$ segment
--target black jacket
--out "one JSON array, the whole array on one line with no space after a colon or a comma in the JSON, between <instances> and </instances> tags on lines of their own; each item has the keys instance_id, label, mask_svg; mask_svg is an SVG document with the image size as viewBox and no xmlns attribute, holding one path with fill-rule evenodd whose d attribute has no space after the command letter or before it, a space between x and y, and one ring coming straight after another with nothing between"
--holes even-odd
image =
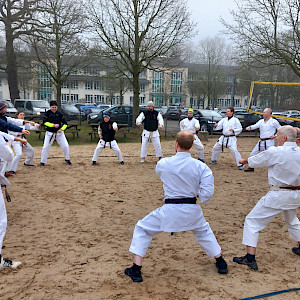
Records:
<instances>
[{"instance_id":1,"label":"black jacket","mask_svg":"<svg viewBox=\"0 0 300 300\"><path fill-rule=\"evenodd\" d=\"M49 111L46 111L43 117L43 123L46 127L46 129L47 131L56 133L59 130L65 130L67 126L67 123L62 113L58 111L57 110L54 114L51 110L47 110ZM59 127L57 128L54 127L54 124L59 124Z\"/></svg>"},{"instance_id":2,"label":"black jacket","mask_svg":"<svg viewBox=\"0 0 300 300\"><path fill-rule=\"evenodd\" d=\"M104 121L100 123L100 127L102 131L102 139L106 142L110 142L114 140L115 140L115 131L112 126L113 122L109 120L108 122L104 122Z\"/></svg>"},{"instance_id":3,"label":"black jacket","mask_svg":"<svg viewBox=\"0 0 300 300\"><path fill-rule=\"evenodd\" d=\"M144 112L145 119L143 121L144 125L144 129L145 129L152 132L157 130L158 128L158 121L157 116L158 118L158 112L154 110L152 111L146 110L148 111Z\"/></svg>"}]
</instances>

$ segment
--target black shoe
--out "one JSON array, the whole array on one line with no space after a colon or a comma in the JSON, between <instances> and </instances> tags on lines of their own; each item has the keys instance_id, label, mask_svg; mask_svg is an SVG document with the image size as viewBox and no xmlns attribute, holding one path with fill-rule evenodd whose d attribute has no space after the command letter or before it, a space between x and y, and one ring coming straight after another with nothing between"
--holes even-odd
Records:
<instances>
[{"instance_id":1,"label":"black shoe","mask_svg":"<svg viewBox=\"0 0 300 300\"><path fill-rule=\"evenodd\" d=\"M45 166L45 163L42 163L41 161L40 166Z\"/></svg>"},{"instance_id":2,"label":"black shoe","mask_svg":"<svg viewBox=\"0 0 300 300\"><path fill-rule=\"evenodd\" d=\"M66 160L65 158L65 162L69 165L73 165L72 164L70 160Z\"/></svg>"},{"instance_id":3,"label":"black shoe","mask_svg":"<svg viewBox=\"0 0 300 300\"><path fill-rule=\"evenodd\" d=\"M218 270L218 273L221 274L226 274L228 273L227 264L226 262L222 257L219 262L218 260L216 263L216 266Z\"/></svg>"},{"instance_id":4,"label":"black shoe","mask_svg":"<svg viewBox=\"0 0 300 300\"><path fill-rule=\"evenodd\" d=\"M33 167L35 165L32 164L28 164L24 163L24 167L25 166Z\"/></svg>"},{"instance_id":5,"label":"black shoe","mask_svg":"<svg viewBox=\"0 0 300 300\"><path fill-rule=\"evenodd\" d=\"M251 262L249 262L247 256L242 256L244 257L235 257L233 258L233 262L235 262L239 264L249 265L248 266L249 268L256 271L258 270L258 266L257 265L256 260L254 260Z\"/></svg>"},{"instance_id":6,"label":"black shoe","mask_svg":"<svg viewBox=\"0 0 300 300\"><path fill-rule=\"evenodd\" d=\"M94 161L93 160L92 165L96 165L96 161Z\"/></svg>"},{"instance_id":7,"label":"black shoe","mask_svg":"<svg viewBox=\"0 0 300 300\"><path fill-rule=\"evenodd\" d=\"M250 168L250 167L246 169L245 168L244 172L254 172L254 168Z\"/></svg>"},{"instance_id":8,"label":"black shoe","mask_svg":"<svg viewBox=\"0 0 300 300\"><path fill-rule=\"evenodd\" d=\"M8 173L12 175L15 175L17 173L14 171L9 171Z\"/></svg>"},{"instance_id":9,"label":"black shoe","mask_svg":"<svg viewBox=\"0 0 300 300\"><path fill-rule=\"evenodd\" d=\"M143 282L143 277L142 279L141 271L138 270L134 272L133 273L132 268L126 268L124 272L125 274L125 275L129 276L132 280L134 282Z\"/></svg>"},{"instance_id":10,"label":"black shoe","mask_svg":"<svg viewBox=\"0 0 300 300\"><path fill-rule=\"evenodd\" d=\"M292 248L292 252L297 255L300 255L300 246L298 247L296 247Z\"/></svg>"},{"instance_id":11,"label":"black shoe","mask_svg":"<svg viewBox=\"0 0 300 300\"><path fill-rule=\"evenodd\" d=\"M121 161L120 164L123 165L124 165L124 161Z\"/></svg>"}]
</instances>

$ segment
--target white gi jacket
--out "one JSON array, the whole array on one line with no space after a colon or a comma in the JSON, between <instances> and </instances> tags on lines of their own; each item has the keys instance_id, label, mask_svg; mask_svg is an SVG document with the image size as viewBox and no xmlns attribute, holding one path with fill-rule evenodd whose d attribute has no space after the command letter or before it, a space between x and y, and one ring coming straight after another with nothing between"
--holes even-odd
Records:
<instances>
[{"instance_id":1,"label":"white gi jacket","mask_svg":"<svg viewBox=\"0 0 300 300\"><path fill-rule=\"evenodd\" d=\"M248 163L250 168L264 167L268 167L268 181L270 186L278 186L282 187L287 186L300 186L300 149L295 142L285 142L282 146L276 147L272 147L254 156L248 158ZM300 191L292 190L273 191L271 190L262 198L264 206L273 208L284 209L284 210L293 209L300 207Z\"/></svg>"},{"instance_id":2,"label":"white gi jacket","mask_svg":"<svg viewBox=\"0 0 300 300\"><path fill-rule=\"evenodd\" d=\"M196 133L196 128L200 129L200 125L198 120L194 118L193 117L190 121L187 117L180 122L180 130L186 130L194 134Z\"/></svg>"},{"instance_id":3,"label":"white gi jacket","mask_svg":"<svg viewBox=\"0 0 300 300\"><path fill-rule=\"evenodd\" d=\"M33 126L28 123L20 125L14 124L24 129L29 130L37 130L38 128L37 126ZM20 132L8 131L8 134L12 135L17 137ZM20 120L22 121L21 118Z\"/></svg>"},{"instance_id":4,"label":"white gi jacket","mask_svg":"<svg viewBox=\"0 0 300 300\"><path fill-rule=\"evenodd\" d=\"M198 195L202 203L208 203L214 192L214 178L211 171L207 165L191 157L190 153L183 152L179 152L174 156L162 159L157 163L156 172L162 181L165 195L165 199L171 199L192 198ZM201 227L206 223L200 205L196 204L164 204L163 206L156 210L159 214L161 219L161 231L170 232L175 232L191 230Z\"/></svg>"},{"instance_id":5,"label":"white gi jacket","mask_svg":"<svg viewBox=\"0 0 300 300\"><path fill-rule=\"evenodd\" d=\"M7 118L7 122L13 124L17 126L22 127L23 124L24 126L24 120L20 119L13 118L9 117L5 117Z\"/></svg>"},{"instance_id":6,"label":"white gi jacket","mask_svg":"<svg viewBox=\"0 0 300 300\"><path fill-rule=\"evenodd\" d=\"M158 130L151 132L144 129L142 133L142 137L143 136L147 138L152 134L151 138L152 137L155 138L160 136ZM164 126L164 123L163 118L160 112L159 111L157 118L158 122L158 126ZM145 118L144 114L142 111L137 118L136 121L136 126L137 124L138 123L142 123Z\"/></svg>"},{"instance_id":7,"label":"white gi jacket","mask_svg":"<svg viewBox=\"0 0 300 300\"><path fill-rule=\"evenodd\" d=\"M270 118L266 123L264 120L264 119L259 120L256 124L250 126L250 130L254 130L259 128L260 132L260 138L263 139L270 138L270 136L274 136L276 132L276 130L280 128L281 126L279 122L275 119L274 118Z\"/></svg>"},{"instance_id":8,"label":"white gi jacket","mask_svg":"<svg viewBox=\"0 0 300 300\"><path fill-rule=\"evenodd\" d=\"M233 117L228 120L228 117L223 118L221 121L219 121L215 130L220 130L222 129L223 136L220 137L218 141L216 142L220 144L220 145L225 144L229 147L233 144L235 144L237 140L236 137L238 134L242 132L242 127L240 122L239 119L233 116ZM233 129L235 131L233 132L229 131L229 129ZM229 138L224 136L233 136Z\"/></svg>"},{"instance_id":9,"label":"white gi jacket","mask_svg":"<svg viewBox=\"0 0 300 300\"><path fill-rule=\"evenodd\" d=\"M14 136L10 135L0 131L0 170L1 172L2 163L7 161L11 161L13 159L14 155L12 149L8 146L7 141L14 141ZM6 170L3 170L3 175L0 171L0 183L5 185L9 185L10 183L4 176L4 171ZM1 193L1 189L0 191Z\"/></svg>"}]
</instances>

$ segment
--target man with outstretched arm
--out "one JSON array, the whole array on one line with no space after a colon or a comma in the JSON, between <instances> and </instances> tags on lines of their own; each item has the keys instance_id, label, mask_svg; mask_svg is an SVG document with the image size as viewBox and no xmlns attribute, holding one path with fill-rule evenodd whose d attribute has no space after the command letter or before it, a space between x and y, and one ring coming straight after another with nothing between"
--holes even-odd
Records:
<instances>
[{"instance_id":1,"label":"man with outstretched arm","mask_svg":"<svg viewBox=\"0 0 300 300\"><path fill-rule=\"evenodd\" d=\"M247 246L247 254L242 257L234 257L233 261L239 264L244 264L253 270L258 270L258 268L255 257L259 232L263 229L273 220L276 215L282 213L284 220L289 232L290 237L298 243L298 247L292 248L292 252L297 255L300 255L300 223L297 214L297 208L300 207L300 148L296 145L297 130L291 126L287 125L279 128L275 140L279 146L270 148L254 156L239 160L241 164L249 164L249 166L254 168L261 167L268 167L268 178L270 189L268 193L258 201L256 205L246 217L244 224L243 237L242 243Z\"/></svg>"},{"instance_id":2,"label":"man with outstretched arm","mask_svg":"<svg viewBox=\"0 0 300 300\"><path fill-rule=\"evenodd\" d=\"M280 127L281 126L279 122L275 119L271 117L273 111L269 108L265 108L263 112L263 119L259 120L256 124L246 127L247 132L248 131L258 129L260 130L260 139L252 151L250 155L251 156L253 156L257 154L262 151L266 150L272 146L274 146L274 141L275 135L277 131ZM248 168L243 171L248 172L254 172L254 168Z\"/></svg>"},{"instance_id":3,"label":"man with outstretched arm","mask_svg":"<svg viewBox=\"0 0 300 300\"><path fill-rule=\"evenodd\" d=\"M196 204L197 194L203 204L208 203L214 192L214 178L211 171L207 165L202 162L191 157L189 151L193 144L194 139L193 134L187 131L180 131L177 135L175 147L177 154L171 157L162 159L157 163L156 172L162 181L165 195L165 204L161 207L153 211L137 223L134 230L132 241L129 251L134 254L134 262L132 267L125 269L125 274L131 278L134 282L143 282L141 271L143 258L152 240L152 236L161 232L179 232L191 230L194 234L196 240L201 246L209 257L215 257L216 261L216 266L220 274L228 274L227 265L221 254L221 249L208 223L205 219L200 205Z\"/></svg>"}]
</instances>

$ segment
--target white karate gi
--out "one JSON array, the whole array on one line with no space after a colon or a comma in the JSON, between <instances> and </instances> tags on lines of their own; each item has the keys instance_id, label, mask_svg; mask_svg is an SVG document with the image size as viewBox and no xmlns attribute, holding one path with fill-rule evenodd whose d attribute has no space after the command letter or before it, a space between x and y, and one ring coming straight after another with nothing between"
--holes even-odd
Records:
<instances>
[{"instance_id":1,"label":"white karate gi","mask_svg":"<svg viewBox=\"0 0 300 300\"><path fill-rule=\"evenodd\" d=\"M260 132L260 139L265 139L270 138L270 137L275 135L276 131L281 127L280 123L275 119L271 118L266 122L265 123L264 119L259 120L256 124L250 126L250 129L253 130L259 128ZM253 156L257 154L261 151L262 151L266 150L272 146L274 146L274 139L270 139L268 140L262 141L260 140L256 145L252 151L250 155L251 156Z\"/></svg>"},{"instance_id":2,"label":"white karate gi","mask_svg":"<svg viewBox=\"0 0 300 300\"><path fill-rule=\"evenodd\" d=\"M300 223L297 217L297 208L300 207L300 190L270 190L265 196L261 198L245 219L242 243L248 246L256 247L260 230L262 230L277 214L282 213L291 238L296 241L300 242ZM248 161L249 167L255 168L260 167L268 167L268 181L270 186L278 186L282 187L287 186L300 186L300 149L295 142L285 142L283 146L275 147L270 147L269 149L247 159Z\"/></svg>"},{"instance_id":3,"label":"white karate gi","mask_svg":"<svg viewBox=\"0 0 300 300\"><path fill-rule=\"evenodd\" d=\"M15 137L2 132L0 132L0 158L1 162L5 162L9 161L13 159L13 152L4 139L4 136L8 141L13 141ZM6 230L7 224L7 217L4 198L2 193L2 189L1 187L0 196L0 253L1 255L2 246ZM2 171L1 170L0 177L0 184L9 185L9 181L4 177L5 168L2 173Z\"/></svg>"},{"instance_id":4,"label":"white karate gi","mask_svg":"<svg viewBox=\"0 0 300 300\"><path fill-rule=\"evenodd\" d=\"M33 165L34 154L34 150L32 146L27 142L27 144L26 145L22 145L22 143L18 141L13 141L12 143L12 147L13 147L15 152L15 156L11 162L12 163L8 163L7 168L8 171L12 171L16 172L22 155L22 152L26 155L25 164L32 165ZM33 126L28 123L25 124L20 126L22 128L28 130L35 130L39 127ZM8 131L8 133L14 136L18 137L18 132Z\"/></svg>"},{"instance_id":5,"label":"white karate gi","mask_svg":"<svg viewBox=\"0 0 300 300\"><path fill-rule=\"evenodd\" d=\"M198 137L195 131L200 129L200 125L198 120L194 118L193 117L190 121L187 117L180 122L180 130L186 130L192 133L194 137L194 141L193 144L198 153L198 158L204 160L204 149L203 145Z\"/></svg>"},{"instance_id":6,"label":"white karate gi","mask_svg":"<svg viewBox=\"0 0 300 300\"><path fill-rule=\"evenodd\" d=\"M120 162L124 161L123 160L121 152L116 141L117 140L114 140L110 142L106 142L102 139L100 139L94 152L93 158L92 160L97 162L99 156L103 148L111 148L117 157L119 161ZM101 135L102 135L102 131L100 125L98 128L98 134ZM117 127L117 123L115 122L114 121L112 125L114 129Z\"/></svg>"},{"instance_id":7,"label":"white karate gi","mask_svg":"<svg viewBox=\"0 0 300 300\"><path fill-rule=\"evenodd\" d=\"M1 146L0 153L0 175L4 175L7 168L7 164L11 162L14 156L12 149L11 149L7 143L8 140L9 141L13 142L14 140L14 136L10 135L0 131L0 148ZM6 142L5 139L7 140Z\"/></svg>"},{"instance_id":8,"label":"white karate gi","mask_svg":"<svg viewBox=\"0 0 300 300\"><path fill-rule=\"evenodd\" d=\"M222 151L222 148L226 147L230 150L234 157L236 161L237 166L240 166L239 161L241 158L241 156L237 149L237 140L236 136L240 133L242 132L242 127L240 122L238 118L233 117L228 120L228 117L226 117L219 121L215 130L219 130L223 129L222 134L223 132L223 134L216 143L213 148L211 160L214 161L218 161L219 156ZM229 131L229 129L233 129L235 131L233 132Z\"/></svg>"},{"instance_id":9,"label":"white karate gi","mask_svg":"<svg viewBox=\"0 0 300 300\"><path fill-rule=\"evenodd\" d=\"M160 142L160 137L159 132L158 130L151 132L144 129L142 133L142 140L141 153L140 157L144 158L147 156L147 152L150 140L151 141L155 150L156 156L157 157L163 157ZM145 118L144 114L142 111L137 118L136 120L136 124L138 123L142 123ZM158 122L158 126L164 126L164 122L161 113L158 113L158 117L157 118Z\"/></svg>"},{"instance_id":10,"label":"white karate gi","mask_svg":"<svg viewBox=\"0 0 300 300\"><path fill-rule=\"evenodd\" d=\"M132 242L129 251L142 257L146 254L147 249L151 242L153 235L162 232L178 232L192 230L197 241L202 247L208 256L214 257L221 253L221 249L208 223L205 219L200 205L196 204L164 204L163 206L151 212L141 220L138 221L135 227ZM198 160L192 158L190 154L185 152L179 152L174 156L162 159L157 163L156 172L162 181L165 195L165 199L173 199L192 198L198 195L202 203L208 203L214 192L214 179L211 170L203 163Z\"/></svg>"},{"instance_id":11,"label":"white karate gi","mask_svg":"<svg viewBox=\"0 0 300 300\"><path fill-rule=\"evenodd\" d=\"M49 153L50 148L54 141L55 139L62 149L66 160L70 160L69 151L69 145L64 133L64 131L55 133L48 131L45 132L44 144L42 149L41 158L41 163L46 163Z\"/></svg>"}]
</instances>

